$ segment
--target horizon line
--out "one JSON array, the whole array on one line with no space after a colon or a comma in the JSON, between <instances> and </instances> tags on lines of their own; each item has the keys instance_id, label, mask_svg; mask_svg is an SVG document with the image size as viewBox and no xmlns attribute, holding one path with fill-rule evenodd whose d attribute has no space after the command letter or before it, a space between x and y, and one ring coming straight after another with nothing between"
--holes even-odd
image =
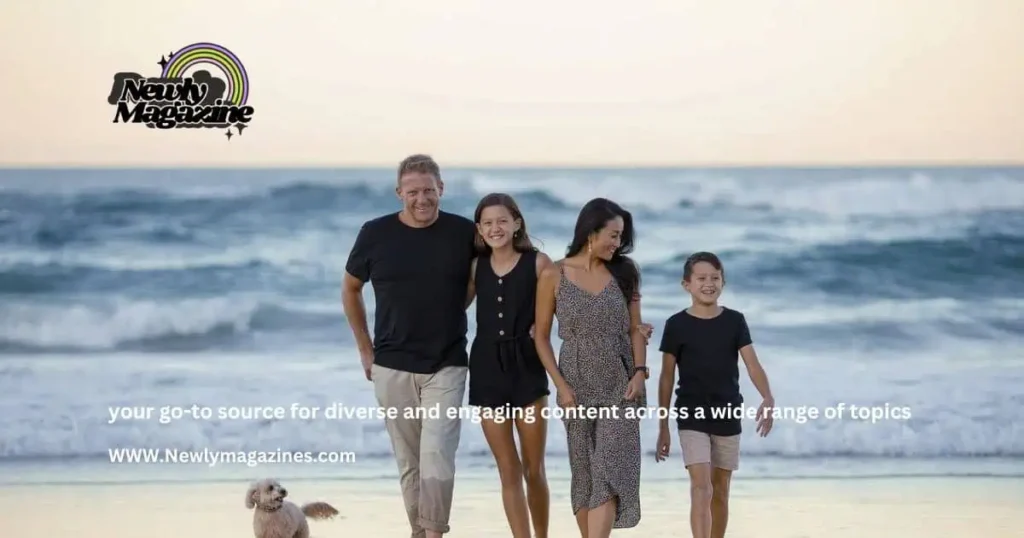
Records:
<instances>
[{"instance_id":1,"label":"horizon line","mask_svg":"<svg viewBox=\"0 0 1024 538\"><path fill-rule=\"evenodd\" d=\"M443 170L478 169L510 169L611 170L726 169L734 170L751 169L777 169L798 170L873 169L968 168L1024 168L1024 160L1018 161L858 161L826 163L799 162L729 163L641 163L628 165L620 163L559 163L525 162L518 163L498 162L487 163L457 162L447 164L441 159L437 159ZM35 163L0 163L0 171L57 170L173 170L180 169L203 170L288 170L305 169L312 170L357 169L376 170L397 168L400 158L393 163L281 164L211 164L197 163L175 164L166 163L154 164L82 163L78 164L62 163L53 164Z\"/></svg>"}]
</instances>

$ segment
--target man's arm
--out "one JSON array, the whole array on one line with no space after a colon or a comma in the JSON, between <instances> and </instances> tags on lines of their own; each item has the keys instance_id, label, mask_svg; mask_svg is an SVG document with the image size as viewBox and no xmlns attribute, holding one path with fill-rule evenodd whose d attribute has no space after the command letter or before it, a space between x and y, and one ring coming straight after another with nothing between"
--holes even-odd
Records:
<instances>
[{"instance_id":1,"label":"man's arm","mask_svg":"<svg viewBox=\"0 0 1024 538\"><path fill-rule=\"evenodd\" d=\"M373 349L372 340L369 333L365 306L362 293L364 282L345 271L342 287L342 301L344 312L355 339L360 354L372 353Z\"/></svg>"},{"instance_id":2,"label":"man's arm","mask_svg":"<svg viewBox=\"0 0 1024 538\"><path fill-rule=\"evenodd\" d=\"M373 228L366 223L359 230L346 263L342 286L342 300L344 312L356 342L362 364L368 379L373 357L373 344L369 332L366 312L362 292L365 283L371 279L373 263L372 245L374 244Z\"/></svg>"}]
</instances>

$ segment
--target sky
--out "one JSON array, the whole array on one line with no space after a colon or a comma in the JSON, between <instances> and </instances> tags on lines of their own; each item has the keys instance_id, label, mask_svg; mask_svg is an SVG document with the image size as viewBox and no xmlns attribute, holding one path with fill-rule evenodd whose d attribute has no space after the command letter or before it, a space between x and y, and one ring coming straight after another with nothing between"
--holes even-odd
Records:
<instances>
[{"instance_id":1,"label":"sky","mask_svg":"<svg viewBox=\"0 0 1024 538\"><path fill-rule=\"evenodd\" d=\"M556 0L302 0L177 0L173 2L51 0L5 2L0 9L0 33L8 43L0 49L1 87L0 166L393 166L409 153L429 152L445 165L694 166L952 164L1024 164L1024 1L1018 0ZM115 108L105 101L116 71L158 76L160 56L195 42L214 42L235 52L248 71L253 118L243 135L227 139L220 130L159 130L113 123Z\"/></svg>"}]
</instances>

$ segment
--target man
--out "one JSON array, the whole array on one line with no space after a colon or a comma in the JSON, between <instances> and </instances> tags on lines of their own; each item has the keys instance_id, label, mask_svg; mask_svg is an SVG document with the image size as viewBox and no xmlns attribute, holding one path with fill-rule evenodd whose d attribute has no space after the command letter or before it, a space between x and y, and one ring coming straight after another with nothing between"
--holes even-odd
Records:
<instances>
[{"instance_id":1,"label":"man","mask_svg":"<svg viewBox=\"0 0 1024 538\"><path fill-rule=\"evenodd\" d=\"M470 277L475 226L471 220L439 210L444 187L438 164L427 155L412 155L399 164L396 193L402 202L402 210L367 221L360 230L347 261L342 294L344 311L353 332L367 379L372 380L378 404L398 417L385 420L400 473L400 481L413 538L439 538L447 531L454 487L455 455L460 439L461 421L455 408L450 419L447 410L462 406L468 369L466 309L474 296ZM374 338L369 336L362 290L365 282L372 282L376 303ZM417 408L427 412L439 407L439 418L418 413Z\"/></svg>"}]
</instances>

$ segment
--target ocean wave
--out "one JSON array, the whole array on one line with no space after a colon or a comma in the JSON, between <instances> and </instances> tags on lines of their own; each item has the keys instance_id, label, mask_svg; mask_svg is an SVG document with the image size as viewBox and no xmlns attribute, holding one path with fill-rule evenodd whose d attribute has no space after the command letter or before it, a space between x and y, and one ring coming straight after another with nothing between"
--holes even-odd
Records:
<instances>
[{"instance_id":1,"label":"ocean wave","mask_svg":"<svg viewBox=\"0 0 1024 538\"><path fill-rule=\"evenodd\" d=\"M957 296L1020 296L1024 289L1024 235L995 234L951 239L932 239L903 240L884 243L859 242L819 246L797 253L785 253L777 257L760 257L750 260L750 274L773 288L797 290L808 287L837 296L901 298ZM984 275L981 284L970 275Z\"/></svg>"},{"instance_id":2,"label":"ocean wave","mask_svg":"<svg viewBox=\"0 0 1024 538\"><path fill-rule=\"evenodd\" d=\"M248 421L106 424L105 409L117 405L290 405L293 401L322 406L343 398L349 405L375 405L372 390L360 370L338 299L339 276L354 234L365 219L396 209L394 170L45 171L0 173L0 459L106 457L107 448L130 447L236 450L354 450L361 458L390 457L390 444L381 421ZM559 257L583 201L605 195L636 211L639 230L637 257L644 269L645 316L657 324L689 301L679 286L683 258L693 250L717 250L726 262L728 281L724 303L746 312L780 405L846 403L911 406L913 419L876 423L848 420L779 423L769 438L756 438L745 422L744 453L788 457L1024 458L1024 431L1019 424L1024 376L1019 353L1024 290L1024 168L997 170L709 170L446 170L445 209L469 215L481 195L494 190L514 193L549 254ZM489 454L477 424L465 424L461 454ZM567 453L561 424L551 423L548 453L562 458ZM649 451L658 427L651 419L642 424L643 445ZM758 397L741 374L744 395Z\"/></svg>"},{"instance_id":3,"label":"ocean wave","mask_svg":"<svg viewBox=\"0 0 1024 538\"><path fill-rule=\"evenodd\" d=\"M729 287L748 293L773 291L812 299L818 295L827 295L830 301L984 297L989 298L1024 296L1024 235L1011 235L1000 232L982 234L976 230L967 236L950 238L902 239L887 241L852 241L773 248L746 242L717 252L725 267ZM641 261L644 277L678 282L686 259L692 252L686 251L666 259Z\"/></svg>"},{"instance_id":4,"label":"ocean wave","mask_svg":"<svg viewBox=\"0 0 1024 538\"><path fill-rule=\"evenodd\" d=\"M823 234L808 242L778 241L766 236L760 228L723 224L717 228L722 236L714 240L724 248L711 248L720 254L738 286L814 289L843 296L867 293L886 298L899 297L946 296L950 293L979 293L978 287L948 286L981 269L987 281L980 293L995 296L1018 293L1024 285L1024 235L1010 225L1024 225L1024 212L1017 219L1012 216L965 228L960 236L912 237L857 239L851 234L838 243ZM250 235L230 245L178 247L161 244L129 244L113 242L91 248L50 250L15 247L0 250L0 294L42 293L89 289L128 289L138 284L229 291L251 285L316 286L327 282L333 287L340 279L345 257L360 221L348 215L353 229L346 231L330 229L305 229ZM652 231L636 254L645 275L677 280L689 251L678 252L705 234L693 227L687 229L695 236L685 236L687 228L670 225ZM548 239L554 236L550 228L533 228L533 233Z\"/></svg>"},{"instance_id":5,"label":"ocean wave","mask_svg":"<svg viewBox=\"0 0 1024 538\"><path fill-rule=\"evenodd\" d=\"M576 171L536 170L493 172L455 170L448 177L444 208L470 215L481 195L494 190L514 192L543 248L556 256L568 241L578 208L588 198L604 195L623 202L636 213L639 236L637 259L656 263L692 244L718 251L734 250L770 256L817 246L886 244L928 248L923 242L1020 236L1024 221L1024 171L1014 170L959 175L946 171L881 173L861 170L809 174L801 171ZM19 190L6 183L0 193L0 272L5 266L61 264L111 269L150 270L259 263L308 271L331 256L336 267L362 221L398 207L391 174L378 171L181 171L95 171L89 172L35 171ZM19 275L24 287L45 291L47 283ZM96 177L105 173L116 176L113 182ZM63 190L47 184L65 182Z\"/></svg>"},{"instance_id":6,"label":"ocean wave","mask_svg":"<svg viewBox=\"0 0 1024 538\"><path fill-rule=\"evenodd\" d=\"M338 326L344 322L339 306L333 311L293 303L281 304L244 296L169 300L118 300L96 304L65 304L13 303L0 307L0 353L132 350L152 351L185 350L195 351L238 346L257 333L284 331L316 331Z\"/></svg>"},{"instance_id":7,"label":"ocean wave","mask_svg":"<svg viewBox=\"0 0 1024 538\"><path fill-rule=\"evenodd\" d=\"M378 193L363 185L335 186L298 183L274 188L266 192L244 194L237 197L196 198L186 194L137 189L79 193L71 196L33 193L0 193L0 205L6 217L0 220L0 244L37 247L44 250L128 240L141 244L173 245L178 244L217 245L226 239L292 229L299 223L307 225L335 225L330 218L336 212L371 211L394 201L394 194Z\"/></svg>"},{"instance_id":8,"label":"ocean wave","mask_svg":"<svg viewBox=\"0 0 1024 538\"><path fill-rule=\"evenodd\" d=\"M96 410L96 418L82 418L82 408L75 416L68 414L45 414L31 410L4 420L6 435L0 442L0 459L62 458L106 456L108 449L127 448L234 451L355 451L360 458L391 457L392 451L381 421L350 419L302 421L298 420L210 421L186 419L167 425L152 421L128 421L109 424L103 410ZM1024 458L1024 428L998 420L979 420L966 416L946 416L895 422L852 420L815 421L803 425L778 420L772 436L762 439L752 435L753 423L748 421L743 435L744 453L753 455L810 458L833 457L989 457ZM460 452L467 454L490 454L478 424L465 420ZM548 455L566 456L567 448L558 421L551 421ZM642 422L643 443L648 451L657 435L657 420L651 419Z\"/></svg>"},{"instance_id":9,"label":"ocean wave","mask_svg":"<svg viewBox=\"0 0 1024 538\"><path fill-rule=\"evenodd\" d=\"M489 170L455 169L445 173L446 196L476 199L489 192L506 192L573 209L596 196L607 196L626 205L661 211L697 206L729 206L829 214L833 216L881 215L929 216L953 213L1024 209L1024 169L824 169L702 169L559 170L555 169ZM59 208L73 214L126 214L203 210L220 212L257 209L304 210L374 207L385 201L395 206L393 170L295 170L64 170L4 171L4 184L0 192L0 208L18 215L22 209L33 211Z\"/></svg>"},{"instance_id":10,"label":"ocean wave","mask_svg":"<svg viewBox=\"0 0 1024 538\"><path fill-rule=\"evenodd\" d=\"M257 334L304 334L306 341L345 342L348 338L339 304L320 305L338 294L346 245L331 233L301 232L293 238L260 238L254 243L220 251L190 252L169 249L47 253L13 249L0 255L0 353L68 351L211 349L256 345ZM721 252L728 278L725 303L744 310L767 342L801 341L808 346L837 345L912 346L960 339L967 341L1024 336L1020 318L1024 305L1014 298L1024 294L1024 238L996 234L959 239L911 240L888 243L863 242L774 251L757 248ZM642 261L646 316L657 321L678 310L688 300L679 285L683 255L667 261Z\"/></svg>"},{"instance_id":11,"label":"ocean wave","mask_svg":"<svg viewBox=\"0 0 1024 538\"><path fill-rule=\"evenodd\" d=\"M0 458L18 459L105 456L108 448L177 448L181 449L355 451L359 458L385 457L392 452L383 420L328 416L328 408L376 408L372 386L364 378L353 345L315 351L303 348L198 355L186 352L157 358L136 354L100 354L87 360L61 356L11 357L0 364ZM939 350L877 350L867 355L839 346L824 354L801 347L759 346L759 354L769 373L778 407L791 411L807 406L821 411L840 404L880 409L875 420L853 418L848 410L839 418L812 417L804 423L791 415L778 419L770 436L758 438L751 420L744 420L744 453L793 457L1024 457L1024 425L1018 420L1024 397L1018 389L1024 381L1024 362L1006 359L1016 347L1004 341L1001 348L989 344ZM283 407L285 419L219 420L215 411L222 406L244 407L255 406ZM467 406L459 452L473 454L488 451L485 438ZM161 408L207 406L215 413L209 420L183 416L161 424ZM553 419L549 423L548 454L564 456L567 452L562 422ZM109 421L111 407L153 407L150 419ZM657 436L658 421L652 418L641 422L641 445L650 451ZM757 393L743 374L739 385L749 407L758 405ZM292 405L321 408L315 420L290 416ZM652 364L652 380L660 374L660 363Z\"/></svg>"},{"instance_id":12,"label":"ocean wave","mask_svg":"<svg viewBox=\"0 0 1024 538\"><path fill-rule=\"evenodd\" d=\"M919 217L970 212L1024 209L1024 170L994 172L978 177L977 173L959 174L954 171L940 171L788 170L758 170L692 172L671 170L602 172L598 171L514 173L487 172L470 175L469 182L475 192L504 191L516 193L542 191L571 207L579 207L594 196L606 196L629 206L646 208L661 212L696 206L725 208L730 207L823 214L835 217L904 215Z\"/></svg>"},{"instance_id":13,"label":"ocean wave","mask_svg":"<svg viewBox=\"0 0 1024 538\"><path fill-rule=\"evenodd\" d=\"M244 293L205 298L117 299L93 299L73 302L10 301L0 306L0 355L55 353L150 352L258 349L296 349L312 345L344 346L352 343L340 303L330 302L327 292L308 298L257 297ZM728 295L724 303L745 312L759 342L781 346L798 341L803 349L829 350L838 347L889 350L958 345L980 341L1017 341L1024 338L1024 326L1019 323L1024 301L1011 298L991 299L982 311L975 310L973 301L949 298L906 300L877 300L843 303L806 297L799 303L768 293ZM681 292L660 291L646 293L645 318L660 326L668 316L679 310L686 301ZM475 307L470 308L470 336L475 330ZM375 305L368 300L367 311L372 320Z\"/></svg>"}]
</instances>

